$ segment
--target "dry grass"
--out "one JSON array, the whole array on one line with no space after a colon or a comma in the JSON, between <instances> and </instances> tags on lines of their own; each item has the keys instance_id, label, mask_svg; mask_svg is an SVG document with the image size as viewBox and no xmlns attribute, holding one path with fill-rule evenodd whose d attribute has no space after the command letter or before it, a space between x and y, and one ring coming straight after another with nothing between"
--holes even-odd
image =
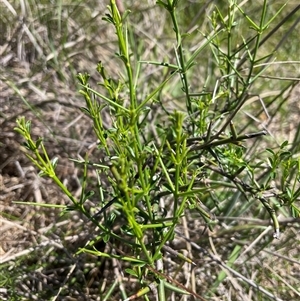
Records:
<instances>
[{"instance_id":1,"label":"dry grass","mask_svg":"<svg viewBox=\"0 0 300 301\"><path fill-rule=\"evenodd\" d=\"M50 155L60 157L58 171L61 178L75 195L80 194L81 172L69 158L84 157L85 152L91 150L95 142L90 121L78 108L84 104L77 92L75 73L89 71L95 84L98 79L94 68L100 59L112 74L119 68L113 58L115 37L112 28L101 20L105 10L105 4L100 1L87 1L76 4L53 5L52 9L43 4L29 5L30 1L0 1L2 17L1 26L3 34L0 41L1 66L0 89L0 257L0 300L103 300L102 296L118 279L126 287L126 291L133 294L139 286L127 275L123 275L117 261L112 262L84 254L73 256L77 249L85 244L96 232L95 228L75 212L61 217L59 209L20 205L13 203L19 201L64 205L69 202L52 183L50 179L40 178L21 149L21 139L13 130L17 116L24 115L33 122L32 129L35 137L42 136ZM201 295L212 289L222 268L217 259L229 265L227 261L235 246L239 245L244 251L231 267L238 273L253 281L282 300L298 300L300 296L300 231L299 220L288 219L282 216L283 234L280 240L274 241L271 237L272 230L268 223L253 219L235 219L231 221L220 218L214 232L209 234L196 212L182 220L180 231L185 237L178 236L171 247L188 255L197 265L183 263L172 254L166 253L166 261L170 277ZM167 59L174 48L168 43L164 44L165 37L166 15L158 15L158 9L153 7L153 0L142 4L130 0L137 38L144 38L144 61L156 55L162 60ZM274 114L280 109L275 105L268 109L271 115L268 119L255 112L255 105L244 110L252 121L255 114L262 118L255 121L262 127L266 127L276 140L288 139L293 142L299 130L299 84L285 93L287 99L280 114ZM227 278L221 281L209 300L268 300L265 294L259 293L255 287L226 270ZM161 74L153 67L149 66L143 78L145 93L148 85L159 82ZM108 300L121 300L120 289ZM96 181L96 173L90 170L90 182ZM191 242L207 250L211 255L201 252ZM191 27L195 25L198 17L196 13L191 20ZM188 296L169 300L195 300ZM91 199L88 206L94 207L98 199ZM100 244L96 248L103 249L109 247ZM93 151L95 158L99 155Z\"/></svg>"}]
</instances>

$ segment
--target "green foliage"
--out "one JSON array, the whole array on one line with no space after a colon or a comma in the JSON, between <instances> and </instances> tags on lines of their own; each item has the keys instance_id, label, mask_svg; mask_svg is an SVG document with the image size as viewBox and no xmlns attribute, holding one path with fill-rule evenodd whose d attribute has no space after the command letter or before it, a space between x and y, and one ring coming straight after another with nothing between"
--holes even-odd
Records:
<instances>
[{"instance_id":1,"label":"green foliage","mask_svg":"<svg viewBox=\"0 0 300 301\"><path fill-rule=\"evenodd\" d=\"M104 18L115 30L118 43L116 58L120 65L119 78L115 81L100 61L96 68L101 81L101 92L95 87L90 86L88 74L78 73L78 80L81 87L80 94L85 98L85 106L80 109L92 120L94 132L98 140L98 149L103 155L98 162L90 162L87 154L84 161L76 161L84 170L81 198L76 199L56 175L57 158L50 159L41 138L33 141L30 131L30 122L21 117L17 121L16 131L24 137L28 157L40 170L40 176L49 176L70 199L74 205L64 207L65 211L78 210L99 228L100 233L97 239L115 245L122 242L127 248L128 254L97 251L92 241L79 251L111 259L117 259L130 265L125 272L140 281L141 289L134 297L145 296L147 301L150 286L158 287L159 300L166 300L168 290L189 294L198 297L196 293L169 283L161 264L159 272L156 267L161 260L167 243L173 240L176 228L180 223L181 217L195 207L211 230L214 225L213 212L240 215L252 206L263 206L273 222L274 237L279 238L280 228L277 218L278 212L284 207L290 208L292 216L300 216L298 204L299 196L300 159L289 150L288 142L283 143L278 150L268 148L264 156L255 155L249 158L248 147L249 141L258 139L263 140L267 131L247 132L236 129L236 116L251 97L252 90L268 66L257 68L260 63L267 61L273 53L261 53L260 49L263 38L270 25L274 22L283 8L279 8L274 15L267 17L267 0L262 3L260 19L256 21L235 1L229 1L227 13L216 7L210 17L211 33L199 33L203 42L190 53L185 47L185 35L179 26L177 7L181 1L156 1L170 16L175 36L174 62L147 61L149 65L165 67L167 77L145 95L139 93L139 74L146 62L137 60L132 56L128 37L130 33L130 12L121 15L114 0L110 2L109 11ZM87 169L92 165L101 177L108 179L109 187L105 187L100 178L99 186L102 193L102 209L93 215L83 205L95 192L86 191ZM184 110L167 110L163 101L164 90L174 78L178 79L185 105ZM195 93L194 79L202 51L210 50L213 67L202 91ZM147 128L157 104L168 117L164 124L157 121L154 125L157 138ZM240 37L236 30L238 25L237 16L249 24L251 31ZM226 276L222 272L213 286L214 290ZM230 265L240 256L238 251L229 257ZM109 127L103 124L104 115L109 116ZM114 231L114 225L120 225L120 231Z\"/></svg>"}]
</instances>

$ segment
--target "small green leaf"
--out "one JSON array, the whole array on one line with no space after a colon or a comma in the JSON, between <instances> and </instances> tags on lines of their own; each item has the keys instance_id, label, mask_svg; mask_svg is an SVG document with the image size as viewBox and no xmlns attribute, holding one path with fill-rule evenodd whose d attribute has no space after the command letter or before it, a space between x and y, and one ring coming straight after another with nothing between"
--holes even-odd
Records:
<instances>
[{"instance_id":1,"label":"small green leaf","mask_svg":"<svg viewBox=\"0 0 300 301\"><path fill-rule=\"evenodd\" d=\"M86 195L85 193L84 199L85 197L85 200L89 198L94 195L94 191L88 191Z\"/></svg>"},{"instance_id":2,"label":"small green leaf","mask_svg":"<svg viewBox=\"0 0 300 301\"><path fill-rule=\"evenodd\" d=\"M266 148L266 151L272 154L273 155L275 155L275 153L272 149L268 148Z\"/></svg>"},{"instance_id":3,"label":"small green leaf","mask_svg":"<svg viewBox=\"0 0 300 301\"><path fill-rule=\"evenodd\" d=\"M155 3L157 3L157 5L159 5L163 7L167 10L169 10L169 8L168 4L167 4L160 0L159 0Z\"/></svg>"},{"instance_id":4,"label":"small green leaf","mask_svg":"<svg viewBox=\"0 0 300 301\"><path fill-rule=\"evenodd\" d=\"M293 205L292 205L290 209L291 209L291 213L294 219L295 218L299 218L300 216L300 209Z\"/></svg>"},{"instance_id":5,"label":"small green leaf","mask_svg":"<svg viewBox=\"0 0 300 301\"><path fill-rule=\"evenodd\" d=\"M27 132L30 133L31 127L31 121L27 121L25 127Z\"/></svg>"},{"instance_id":6,"label":"small green leaf","mask_svg":"<svg viewBox=\"0 0 300 301\"><path fill-rule=\"evenodd\" d=\"M54 171L56 167L58 162L58 157L54 157L51 161L51 164L53 168Z\"/></svg>"},{"instance_id":7,"label":"small green leaf","mask_svg":"<svg viewBox=\"0 0 300 301\"><path fill-rule=\"evenodd\" d=\"M88 108L82 107L81 106L80 110L87 115L90 116L90 110Z\"/></svg>"},{"instance_id":8,"label":"small green leaf","mask_svg":"<svg viewBox=\"0 0 300 301\"><path fill-rule=\"evenodd\" d=\"M125 11L122 16L122 21L124 24L124 20L125 22L128 16L131 12L130 10L125 10Z\"/></svg>"},{"instance_id":9,"label":"small green leaf","mask_svg":"<svg viewBox=\"0 0 300 301\"><path fill-rule=\"evenodd\" d=\"M41 144L43 140L41 137L37 139L39 140L36 141L36 149L38 149Z\"/></svg>"},{"instance_id":10,"label":"small green leaf","mask_svg":"<svg viewBox=\"0 0 300 301\"><path fill-rule=\"evenodd\" d=\"M129 226L129 225L125 225L120 228L120 229L123 234L131 236L135 236L134 235L132 227Z\"/></svg>"},{"instance_id":11,"label":"small green leaf","mask_svg":"<svg viewBox=\"0 0 300 301\"><path fill-rule=\"evenodd\" d=\"M110 239L110 235L109 234L105 234L103 237L103 242L105 243L109 242Z\"/></svg>"},{"instance_id":12,"label":"small green leaf","mask_svg":"<svg viewBox=\"0 0 300 301\"><path fill-rule=\"evenodd\" d=\"M89 81L90 75L88 73L82 74L83 73L79 73L77 76L77 78L82 85L87 85L88 83L88 79Z\"/></svg>"},{"instance_id":13,"label":"small green leaf","mask_svg":"<svg viewBox=\"0 0 300 301\"><path fill-rule=\"evenodd\" d=\"M292 152L286 151L285 151L281 153L280 154L279 156L281 160L289 158L292 154L290 153Z\"/></svg>"},{"instance_id":14,"label":"small green leaf","mask_svg":"<svg viewBox=\"0 0 300 301\"><path fill-rule=\"evenodd\" d=\"M286 192L289 199L292 200L293 196L293 194L290 188L288 187L286 187Z\"/></svg>"},{"instance_id":15,"label":"small green leaf","mask_svg":"<svg viewBox=\"0 0 300 301\"><path fill-rule=\"evenodd\" d=\"M39 178L40 177L48 176L48 173L42 170L38 173Z\"/></svg>"},{"instance_id":16,"label":"small green leaf","mask_svg":"<svg viewBox=\"0 0 300 301\"><path fill-rule=\"evenodd\" d=\"M133 270L129 268L125 269L125 272L137 278L138 278L138 274Z\"/></svg>"},{"instance_id":17,"label":"small green leaf","mask_svg":"<svg viewBox=\"0 0 300 301\"><path fill-rule=\"evenodd\" d=\"M15 131L23 136L24 136L25 133L24 130L19 127L15 127L14 130Z\"/></svg>"},{"instance_id":18,"label":"small green leaf","mask_svg":"<svg viewBox=\"0 0 300 301\"><path fill-rule=\"evenodd\" d=\"M102 21L103 20L109 23L114 24L115 24L113 17L109 14L105 14L105 17L102 17Z\"/></svg>"},{"instance_id":19,"label":"small green leaf","mask_svg":"<svg viewBox=\"0 0 300 301\"><path fill-rule=\"evenodd\" d=\"M286 140L287 141L285 141L281 144L280 148L283 149L290 143Z\"/></svg>"}]
</instances>

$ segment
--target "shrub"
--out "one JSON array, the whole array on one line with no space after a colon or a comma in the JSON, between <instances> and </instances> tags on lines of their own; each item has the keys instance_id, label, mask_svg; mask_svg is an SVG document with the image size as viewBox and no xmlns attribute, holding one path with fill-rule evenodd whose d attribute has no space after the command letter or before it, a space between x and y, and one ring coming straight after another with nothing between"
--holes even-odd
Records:
<instances>
[{"instance_id":1,"label":"shrub","mask_svg":"<svg viewBox=\"0 0 300 301\"><path fill-rule=\"evenodd\" d=\"M50 158L41 138L35 140L31 137L30 122L23 117L18 118L16 130L24 137L29 159L40 169L40 176L50 177L73 203L64 207L64 213L77 210L97 227L98 234L79 251L118 261L123 272L137 280L136 292L125 291L120 284L120 292L124 300L131 300L142 295L148 301L154 291L160 300L166 300L170 290L179 294L189 294L203 301L199 294L168 275L164 256L174 256L182 263L196 264L193 260L181 253L170 248L174 242L175 236L182 235L178 230L183 218L194 218L197 211L211 231L217 226L218 218L243 217L251 215L260 219L271 219L275 239L280 237L280 225L277 218L279 212L286 214L287 207L293 217L298 217L300 212L297 203L300 194L299 181L300 161L287 141L280 143L279 148L272 147L266 148L267 127L260 129L244 117L243 109L250 101L257 100L255 109L260 113L275 101L277 96L266 101L260 96L260 83L267 69L272 63L273 53L266 53L265 44L274 34L269 28L278 18L284 6L280 7L272 16L268 12L268 1L262 2L260 16L253 15L235 1L229 1L226 9L216 6L210 13L208 19L210 31L185 33L179 17L180 1L157 1L162 13L167 12L174 32L174 56L166 60L140 60L129 11L120 13L114 0L110 2L109 11L103 18L115 28L118 44L116 55L120 70L111 75L100 60L97 66L97 72L102 81L95 87L90 85L88 73L79 73L77 77L86 106L81 109L92 121L97 144L98 162L91 161L88 151L84 160L73 159L83 171L82 192L78 200L56 175L57 158ZM195 248L232 273L231 265L238 259L243 249L237 245L228 257L228 265L195 244ZM98 181L93 190L87 189L89 168L96 169ZM208 295L214 293L227 274L220 272L217 280L212 282ZM253 286L271 299L274 295L261 287L242 278L247 285ZM156 68L160 73L159 80L146 74L148 66ZM96 208L89 209L84 203L93 196L97 196ZM103 241L107 247L103 250L94 245ZM105 301L111 296L114 286L105 293ZM246 227L247 235L251 235L251 225Z\"/></svg>"}]
</instances>

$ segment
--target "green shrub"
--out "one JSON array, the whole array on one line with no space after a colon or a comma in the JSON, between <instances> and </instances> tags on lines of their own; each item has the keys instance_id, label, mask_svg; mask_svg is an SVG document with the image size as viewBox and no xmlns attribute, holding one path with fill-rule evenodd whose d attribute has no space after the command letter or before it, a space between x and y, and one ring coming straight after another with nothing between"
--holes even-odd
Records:
<instances>
[{"instance_id":1,"label":"green shrub","mask_svg":"<svg viewBox=\"0 0 300 301\"><path fill-rule=\"evenodd\" d=\"M297 203L300 193L299 183L300 161L294 151L294 146L285 141L277 148L260 147L259 143L266 143L267 129L261 130L243 119L242 110L252 98L260 94L260 82L271 62L274 53L266 53L265 44L274 34L268 28L276 21L284 6L278 8L273 15L267 13L268 1L262 2L260 16L253 15L234 1L229 1L227 8L215 6L208 17L210 32L185 33L180 25L179 14L182 2L171 1L157 1L162 14L166 11L172 23L170 27L174 30L174 57L163 61L140 61L138 50L146 46L134 41L134 29L130 20L130 12L120 13L114 0L110 2L109 11L103 18L115 28L118 44L116 55L120 70L110 75L102 62L97 63L97 72L102 81L95 88L89 84L90 75L79 73L78 78L86 105L81 110L92 120L99 156L99 162L92 162L87 154L84 160L73 160L83 169L82 192L78 200L55 174L57 158L50 159L41 138L34 142L30 133L30 122L21 117L17 120L16 130L25 138L25 146L29 151L27 155L40 171L40 176L50 176L73 203L64 207L64 212L79 211L97 226L99 234L77 253L84 252L101 257L115 259L122 263L123 271L139 281L140 290L131 297L144 296L148 301L156 286L159 300L167 300L168 290L183 294L191 294L201 300L201 296L172 279L164 273L164 252L170 252L182 260L194 264L189 258L167 247L173 239L183 216L194 216L189 213L197 211L211 231L217 223L215 216L240 217L251 214L260 219L271 218L275 238L280 238L280 226L276 216L288 208L293 217L299 217L300 213ZM87 190L88 168L96 169L99 179L94 191ZM149 65L161 71L160 83L144 75ZM98 208L91 212L84 203L96 193L99 198ZM229 266L240 256L241 248L237 247L229 258ZM259 104L257 111L263 110L277 99L273 98ZM95 242L104 241L109 247L107 251L96 249ZM212 293L226 276L221 273L211 288ZM131 300L127 292L119 287L124 300ZM103 300L108 300L115 286L113 285ZM242 28L251 28L241 32ZM246 230L251 231L251 225ZM153 120L155 115L160 117Z\"/></svg>"}]
</instances>

